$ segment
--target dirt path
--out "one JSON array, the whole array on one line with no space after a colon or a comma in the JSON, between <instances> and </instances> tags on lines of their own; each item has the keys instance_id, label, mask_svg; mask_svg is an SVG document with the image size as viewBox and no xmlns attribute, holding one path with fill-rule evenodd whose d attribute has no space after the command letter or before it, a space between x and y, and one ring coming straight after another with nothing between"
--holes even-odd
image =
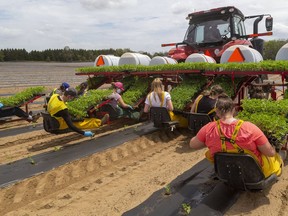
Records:
<instances>
[{"instance_id":1,"label":"dirt path","mask_svg":"<svg viewBox=\"0 0 288 216\"><path fill-rule=\"evenodd\" d=\"M143 202L155 191L160 189L204 158L205 150L195 151L189 149L188 144L191 134L187 131L180 130L173 133L159 132L143 136L113 148L67 164L49 171L27 179L13 185L0 189L0 215L13 215L17 216L40 215L95 216L118 216ZM52 150L55 146L68 145L87 139L73 133L58 135L47 134L43 129L33 132L29 131L13 136L0 137L0 164L4 164L39 153ZM236 204L225 215L234 216L239 215L284 216L288 215L288 170L286 166L280 179L271 189L255 193L249 192L243 193ZM19 128L28 123L23 121L0 125L0 131L4 131L8 128ZM106 133L117 129L117 127L107 126L100 129L99 134ZM11 85L8 89L0 88L3 93L11 91ZM34 109L39 109L37 103Z\"/></svg>"}]
</instances>

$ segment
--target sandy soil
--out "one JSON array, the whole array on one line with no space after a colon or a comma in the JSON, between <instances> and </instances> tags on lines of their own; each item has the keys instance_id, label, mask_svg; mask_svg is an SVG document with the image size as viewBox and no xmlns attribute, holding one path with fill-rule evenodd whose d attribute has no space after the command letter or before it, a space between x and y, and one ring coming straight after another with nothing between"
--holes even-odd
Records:
<instances>
[{"instance_id":1,"label":"sandy soil","mask_svg":"<svg viewBox=\"0 0 288 216\"><path fill-rule=\"evenodd\" d=\"M36 176L29 178L10 186L0 189L0 215L26 215L67 215L116 216L138 205L144 201L155 191L160 189L204 158L204 150L196 151L189 150L188 143L191 135L186 129L168 133L161 131L146 135L118 146L82 159L77 160ZM28 130L26 133L10 136L0 137L0 164L4 164L39 153L52 150L56 146L66 146L88 139L74 133L55 135L47 133L43 130L32 132ZM280 179L271 189L256 193L249 192L243 193L237 202L226 214L230 216L239 215L283 216L288 215L288 171L286 166ZM4 87L0 88L0 94L10 93L19 89L14 86L21 88L27 84L27 79L22 77L22 82L8 86L9 79ZM0 125L0 131L24 126L28 124L24 120ZM122 124L105 126L97 131L98 135L116 130L121 131ZM31 109L40 110L42 105L40 103L31 105ZM57 71L59 67L52 66L47 72ZM0 76L5 77L5 72L1 64ZM50 84L57 87L59 79ZM64 80L75 84L73 80ZM42 76L43 81L48 77ZM80 82L85 78L81 77Z\"/></svg>"}]
</instances>

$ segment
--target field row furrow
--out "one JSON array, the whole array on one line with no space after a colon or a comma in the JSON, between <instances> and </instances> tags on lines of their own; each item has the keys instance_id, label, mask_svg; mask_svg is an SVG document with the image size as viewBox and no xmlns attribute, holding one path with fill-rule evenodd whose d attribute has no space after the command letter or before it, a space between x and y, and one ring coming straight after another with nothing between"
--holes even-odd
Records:
<instances>
[{"instance_id":1,"label":"field row furrow","mask_svg":"<svg viewBox=\"0 0 288 216\"><path fill-rule=\"evenodd\" d=\"M169 142L167 137L169 137L162 133L152 136L144 136L123 145L96 155L72 162L69 164L32 178L26 180L8 188L2 189L1 192L2 196L0 202L3 203L6 208L0 210L2 212L10 212L9 206L13 206L15 210L15 206L20 207L37 199L41 196L45 196L79 181L85 177L104 171L108 167L115 167L116 171L120 161L126 158L131 157L135 158L135 163L130 164L129 167L137 167L141 163L145 162L145 157L152 157L153 155L161 153L164 149L174 145L165 146L165 143ZM146 151L150 152L148 155L142 154ZM160 140L156 137L162 137ZM153 149L156 148L158 145L158 150ZM23 188L27 189L23 192Z\"/></svg>"}]
</instances>

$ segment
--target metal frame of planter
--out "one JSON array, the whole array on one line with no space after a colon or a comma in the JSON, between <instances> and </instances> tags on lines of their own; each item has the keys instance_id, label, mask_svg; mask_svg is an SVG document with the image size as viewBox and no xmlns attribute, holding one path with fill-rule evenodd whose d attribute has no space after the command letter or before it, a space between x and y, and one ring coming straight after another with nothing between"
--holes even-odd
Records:
<instances>
[{"instance_id":1,"label":"metal frame of planter","mask_svg":"<svg viewBox=\"0 0 288 216\"><path fill-rule=\"evenodd\" d=\"M164 78L163 79L165 87L169 84L177 85L181 79L181 75L186 74L200 74L204 76L208 76L225 75L231 76L232 83L234 83L235 77L243 76L243 80L239 86L235 87L235 94L233 99L237 99L237 104L240 105L240 101L245 98L245 89L250 85L256 85L251 83L260 75L281 75L282 84L274 84L276 83L268 84L263 84L261 85L279 86L283 86L283 92L284 90L284 86L288 86L283 82L288 75L288 71L273 71L275 72L269 71L216 71L194 70L173 70L171 71L142 71L138 72L133 71L133 72L128 71L122 72L98 72L80 73L76 73L76 75L85 75L89 77L94 76L103 76L109 78L100 83L99 82L99 87L105 83L109 83L115 80L123 78L127 76L152 77L151 76ZM174 80L172 82L168 80L168 79Z\"/></svg>"},{"instance_id":2,"label":"metal frame of planter","mask_svg":"<svg viewBox=\"0 0 288 216\"><path fill-rule=\"evenodd\" d=\"M22 104L16 107L25 107L25 111L28 115L29 111L29 107L28 106L36 100L46 95L44 94L38 94L40 95L36 95L34 96L30 99L26 101ZM4 122L1 122L0 120L0 124L5 124L3 123L10 122L18 121L27 120L22 118L21 118L18 118L14 119L4 120ZM7 108L14 108L12 107L8 107L7 105ZM5 118L7 117L2 117Z\"/></svg>"}]
</instances>

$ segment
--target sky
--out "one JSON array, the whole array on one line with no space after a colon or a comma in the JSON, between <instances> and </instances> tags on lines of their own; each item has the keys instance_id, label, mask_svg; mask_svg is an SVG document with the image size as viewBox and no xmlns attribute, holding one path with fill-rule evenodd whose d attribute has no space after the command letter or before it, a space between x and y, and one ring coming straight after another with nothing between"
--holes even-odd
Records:
<instances>
[{"instance_id":1,"label":"sky","mask_svg":"<svg viewBox=\"0 0 288 216\"><path fill-rule=\"evenodd\" d=\"M61 49L67 46L73 49L107 49L128 48L136 52L142 51L151 53L168 51L171 47L160 47L164 43L182 42L188 25L187 15L191 12L226 6L234 6L241 10L245 16L263 14L271 14L274 20L273 27L273 36L263 37L264 40L284 39L288 38L288 0L217 0L150 0L9 0L0 0L0 49L10 48L25 49L29 52L32 50ZM246 26L246 33L253 33L252 23L248 22ZM262 20L259 25L259 32L265 32L265 24Z\"/></svg>"}]
</instances>

